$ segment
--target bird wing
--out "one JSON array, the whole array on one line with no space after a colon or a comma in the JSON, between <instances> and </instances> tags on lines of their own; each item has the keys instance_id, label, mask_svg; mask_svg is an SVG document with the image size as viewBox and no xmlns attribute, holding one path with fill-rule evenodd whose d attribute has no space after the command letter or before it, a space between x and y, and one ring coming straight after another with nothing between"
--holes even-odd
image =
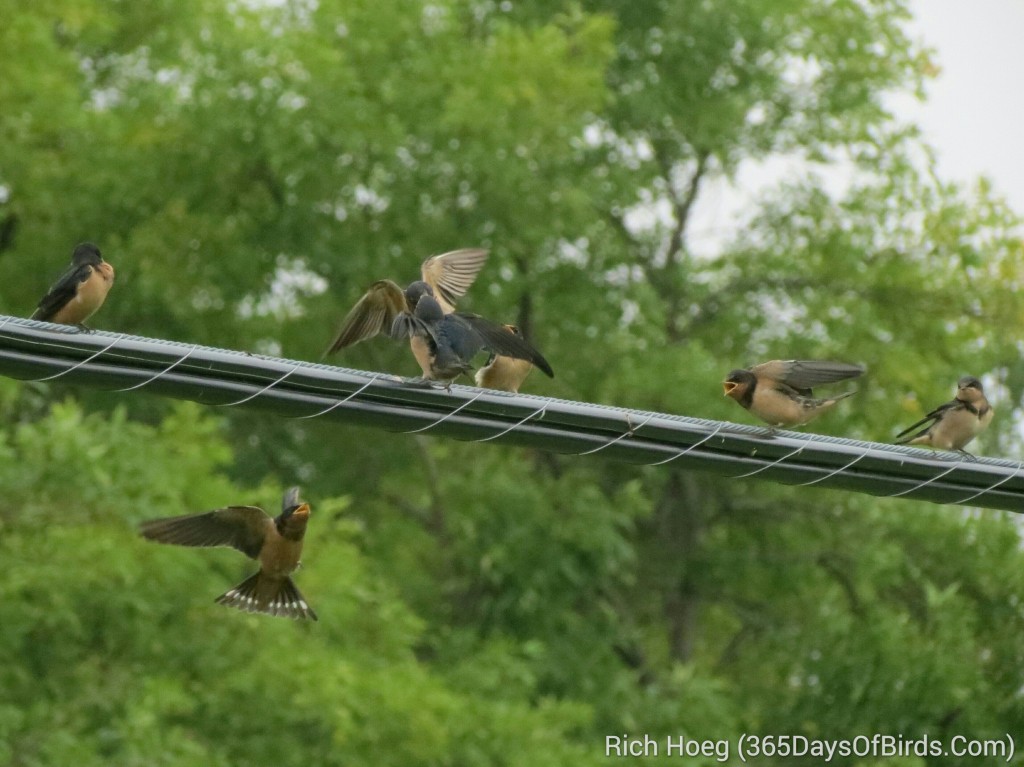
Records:
<instances>
[{"instance_id":1,"label":"bird wing","mask_svg":"<svg viewBox=\"0 0 1024 767\"><path fill-rule=\"evenodd\" d=\"M76 296L80 284L88 280L93 270L89 264L71 264L61 275L40 301L31 318L45 321L50 319L63 307Z\"/></svg>"},{"instance_id":2,"label":"bird wing","mask_svg":"<svg viewBox=\"0 0 1024 767\"><path fill-rule=\"evenodd\" d=\"M899 441L906 435L920 428L918 432L913 434L902 441L909 441L918 437L925 433L936 423L951 411L962 408L963 404L958 399L954 399L930 411L925 417L905 429L896 436L896 440Z\"/></svg>"},{"instance_id":3,"label":"bird wing","mask_svg":"<svg viewBox=\"0 0 1024 767\"><path fill-rule=\"evenodd\" d=\"M424 261L421 267L422 278L431 288L446 314L453 312L456 300L464 295L474 281L487 259L490 251L483 249L462 249L431 257Z\"/></svg>"},{"instance_id":4,"label":"bird wing","mask_svg":"<svg viewBox=\"0 0 1024 767\"><path fill-rule=\"evenodd\" d=\"M411 313L407 312L401 312L395 318L390 331L391 337L397 340L416 337L426 337L436 341L436 333L434 328L428 323Z\"/></svg>"},{"instance_id":5,"label":"bird wing","mask_svg":"<svg viewBox=\"0 0 1024 767\"><path fill-rule=\"evenodd\" d=\"M474 332L481 340L484 348L496 354L529 361L550 377L554 377L553 370L545 358L531 345L525 339L509 330L507 326L495 323L476 315L464 313L454 313L451 317L464 324Z\"/></svg>"},{"instance_id":6,"label":"bird wing","mask_svg":"<svg viewBox=\"0 0 1024 767\"><path fill-rule=\"evenodd\" d=\"M807 395L813 386L835 382L860 376L865 371L862 367L842 362L811 360L774 360L748 368L758 377L772 379L783 383Z\"/></svg>"},{"instance_id":7,"label":"bird wing","mask_svg":"<svg viewBox=\"0 0 1024 767\"><path fill-rule=\"evenodd\" d=\"M141 523L140 532L143 537L158 542L186 546L205 547L230 546L255 559L259 554L273 520L262 508L251 506L231 506L203 513L152 520Z\"/></svg>"},{"instance_id":8,"label":"bird wing","mask_svg":"<svg viewBox=\"0 0 1024 767\"><path fill-rule=\"evenodd\" d=\"M332 353L351 345L375 336L383 332L390 333L394 320L400 313L409 310L404 292L397 284L389 280L382 280L374 283L355 305L346 317L339 332L327 353Z\"/></svg>"}]
</instances>

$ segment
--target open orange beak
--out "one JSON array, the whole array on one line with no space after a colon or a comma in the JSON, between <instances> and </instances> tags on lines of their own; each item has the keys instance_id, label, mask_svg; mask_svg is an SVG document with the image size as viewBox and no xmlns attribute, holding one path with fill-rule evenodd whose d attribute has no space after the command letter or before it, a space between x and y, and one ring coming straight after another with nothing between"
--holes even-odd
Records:
<instances>
[{"instance_id":1,"label":"open orange beak","mask_svg":"<svg viewBox=\"0 0 1024 767\"><path fill-rule=\"evenodd\" d=\"M738 384L732 381L723 381L722 385L723 387L723 395L728 396L734 391Z\"/></svg>"},{"instance_id":2,"label":"open orange beak","mask_svg":"<svg viewBox=\"0 0 1024 767\"><path fill-rule=\"evenodd\" d=\"M310 507L308 503L303 503L292 512L292 516L303 516L308 518L310 511Z\"/></svg>"}]
</instances>

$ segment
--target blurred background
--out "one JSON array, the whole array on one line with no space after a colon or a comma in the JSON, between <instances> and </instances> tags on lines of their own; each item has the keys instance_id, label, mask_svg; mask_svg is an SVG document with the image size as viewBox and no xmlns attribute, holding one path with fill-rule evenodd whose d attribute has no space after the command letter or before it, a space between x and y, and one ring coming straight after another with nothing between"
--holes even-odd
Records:
<instances>
[{"instance_id":1,"label":"blurred background","mask_svg":"<svg viewBox=\"0 0 1024 767\"><path fill-rule=\"evenodd\" d=\"M411 0L0 0L0 312L27 317L81 240L95 241L118 272L110 299L89 324L102 329L316 361L353 303L374 279L413 280L424 257L456 248L486 246L492 256L460 308L523 327L558 375L530 377L528 393L752 423L719 386L728 370L772 358L832 358L867 365L858 394L813 425L813 430L882 442L952 396L959 375L980 375L999 415L972 449L985 455L1020 458L1022 221L989 180L946 174L908 105L941 80L942 58L929 48L906 0L573 1ZM838 738L874 733L1023 739L1024 556L1015 515L739 480L491 445L472 445L112 393L0 380L0 765L97 765L605 765L605 735L734 739L744 732ZM212 600L255 568L235 552L158 547L137 537L139 520L246 503L276 509L282 488L298 483L314 509L297 584L321 618L310 625L223 609ZM336 363L417 376L408 348L379 339L341 352ZM960 764L940 756L900 759L899 764ZM852 757L834 764L884 765L892 760Z\"/></svg>"}]
</instances>

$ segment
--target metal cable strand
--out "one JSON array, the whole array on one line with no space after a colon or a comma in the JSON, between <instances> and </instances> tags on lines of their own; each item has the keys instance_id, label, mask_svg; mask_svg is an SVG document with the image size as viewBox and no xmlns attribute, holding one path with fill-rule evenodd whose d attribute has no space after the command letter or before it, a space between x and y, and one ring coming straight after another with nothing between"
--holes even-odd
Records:
<instances>
[{"instance_id":1,"label":"metal cable strand","mask_svg":"<svg viewBox=\"0 0 1024 767\"><path fill-rule=\"evenodd\" d=\"M299 416L294 416L288 417L294 420L298 420L314 418L323 415L348 402L361 393L377 380L383 373L376 373L359 388L343 399L337 400L329 406L315 413Z\"/></svg>"},{"instance_id":2,"label":"metal cable strand","mask_svg":"<svg viewBox=\"0 0 1024 767\"><path fill-rule=\"evenodd\" d=\"M816 485L875 495L895 490L890 497L913 495L933 503L957 503L1024 512L1024 462L982 458L977 463L956 459L947 467L917 450L813 434L778 434L766 442L748 427L725 422L537 396L501 393L457 386L450 397L412 387L391 385L392 376L173 341L106 332L81 333L70 327L0 315L0 374L22 381L66 381L73 385L120 391L144 390L160 396L188 399L210 406L251 408L299 420L327 415L330 422L420 433L434 429L436 436L478 442L498 440L565 454L602 454L606 458L659 467L678 460L683 468L727 476L739 469L745 475L796 486Z\"/></svg>"},{"instance_id":3,"label":"metal cable strand","mask_svg":"<svg viewBox=\"0 0 1024 767\"><path fill-rule=\"evenodd\" d=\"M194 343L185 353L184 355L167 367L161 370L151 377L139 383L124 388L111 390L116 392L126 392L141 388L157 380L172 370L178 365L186 360L200 345Z\"/></svg>"},{"instance_id":4,"label":"metal cable strand","mask_svg":"<svg viewBox=\"0 0 1024 767\"><path fill-rule=\"evenodd\" d=\"M685 455L704 444L712 438L726 425L725 422L720 422L716 425L715 429L700 440L672 456L663 460L647 464L645 466L659 466L668 463Z\"/></svg>"},{"instance_id":5,"label":"metal cable strand","mask_svg":"<svg viewBox=\"0 0 1024 767\"><path fill-rule=\"evenodd\" d=\"M217 404L212 405L218 407L233 407L250 401L261 395L285 380L300 368L300 364L295 364L292 369L254 393L234 402Z\"/></svg>"},{"instance_id":6,"label":"metal cable strand","mask_svg":"<svg viewBox=\"0 0 1024 767\"><path fill-rule=\"evenodd\" d=\"M461 405L457 408L447 413L437 420L423 427L412 430L405 431L399 433L406 434L412 434L421 433L429 430L453 416L478 399L486 391L481 389L475 396Z\"/></svg>"},{"instance_id":7,"label":"metal cable strand","mask_svg":"<svg viewBox=\"0 0 1024 767\"><path fill-rule=\"evenodd\" d=\"M475 443L491 441L505 435L519 427L525 423L532 420L535 416L539 416L538 420L542 420L547 409L547 405L543 405L537 410L522 419L518 422L495 434L482 438L470 441Z\"/></svg>"},{"instance_id":8,"label":"metal cable strand","mask_svg":"<svg viewBox=\"0 0 1024 767\"><path fill-rule=\"evenodd\" d=\"M799 454L813 442L812 438L808 437L804 444L775 460L747 473L736 475L731 475L729 479L737 479L751 477L784 462L790 458Z\"/></svg>"},{"instance_id":9,"label":"metal cable strand","mask_svg":"<svg viewBox=\"0 0 1024 767\"><path fill-rule=\"evenodd\" d=\"M848 470L854 465L868 455L871 449L868 449L853 459L853 460L829 473L810 481L793 485L797 487L804 487L813 485L819 482L823 481Z\"/></svg>"},{"instance_id":10,"label":"metal cable strand","mask_svg":"<svg viewBox=\"0 0 1024 767\"><path fill-rule=\"evenodd\" d=\"M642 423L635 427L630 426L629 415L627 412L627 427L629 427L626 431L607 442L595 448L575 454L578 456L584 456L594 454L618 442L624 438L633 436L636 432L650 421L655 416L652 412Z\"/></svg>"},{"instance_id":11,"label":"metal cable strand","mask_svg":"<svg viewBox=\"0 0 1024 767\"><path fill-rule=\"evenodd\" d=\"M928 485L947 475L959 467L965 462L962 459L956 462L945 471L917 484L906 490L895 493L882 496L880 497L893 498L898 497L915 492Z\"/></svg>"},{"instance_id":12,"label":"metal cable strand","mask_svg":"<svg viewBox=\"0 0 1024 767\"><path fill-rule=\"evenodd\" d=\"M57 379L69 373L90 362L113 348L121 338L124 338L126 334L122 333L116 336L106 347L97 351L90 356L80 361L74 365L64 370L49 376L33 379L26 379L32 382L44 382Z\"/></svg>"},{"instance_id":13,"label":"metal cable strand","mask_svg":"<svg viewBox=\"0 0 1024 767\"><path fill-rule=\"evenodd\" d=\"M1017 468L1013 473L1001 478L993 484L983 490L977 492L964 498L948 502L955 505L960 505L980 496L988 493L997 488L1009 480L1017 476L1024 466L1024 461L1020 461Z\"/></svg>"}]
</instances>

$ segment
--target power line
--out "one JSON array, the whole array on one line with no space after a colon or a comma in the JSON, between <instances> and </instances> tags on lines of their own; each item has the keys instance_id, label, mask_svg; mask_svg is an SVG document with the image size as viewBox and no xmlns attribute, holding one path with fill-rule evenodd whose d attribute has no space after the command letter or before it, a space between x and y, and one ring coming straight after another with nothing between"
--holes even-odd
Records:
<instances>
[{"instance_id":1,"label":"power line","mask_svg":"<svg viewBox=\"0 0 1024 767\"><path fill-rule=\"evenodd\" d=\"M420 387L396 376L109 332L81 333L73 328L0 315L0 374L21 380L60 381L121 392L142 391L212 406L253 408L296 419L322 418L406 433L425 433L468 441L506 443L583 456L598 455L635 464L679 466L732 478L757 477L789 485L831 487L883 497L899 497L1023 512L1024 508L1024 463L989 458L967 459L960 455L811 434L780 432L768 437L765 428L463 386L444 389Z\"/></svg>"}]
</instances>

